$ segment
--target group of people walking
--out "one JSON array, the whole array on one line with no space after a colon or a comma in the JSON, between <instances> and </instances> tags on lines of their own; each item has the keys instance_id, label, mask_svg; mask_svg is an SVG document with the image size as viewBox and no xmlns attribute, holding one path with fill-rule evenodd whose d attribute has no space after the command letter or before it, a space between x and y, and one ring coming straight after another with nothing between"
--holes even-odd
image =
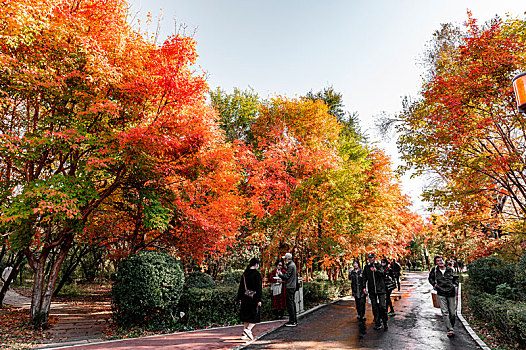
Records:
<instances>
[{"instance_id":1,"label":"group of people walking","mask_svg":"<svg viewBox=\"0 0 526 350\"><path fill-rule=\"evenodd\" d=\"M394 259L391 263L385 258L377 263L375 253L369 253L367 256L368 262L362 271L358 260L353 261L353 268L348 276L351 281L352 296L354 296L358 315L358 319L361 323L365 323L365 307L367 295L370 299L373 313L374 329L379 330L381 329L388 330L388 316L394 316L395 313L391 298L391 294L396 288L400 289L401 266Z\"/></svg>"},{"instance_id":2,"label":"group of people walking","mask_svg":"<svg viewBox=\"0 0 526 350\"><path fill-rule=\"evenodd\" d=\"M394 259L390 262L386 258L376 261L375 253L368 253L367 258L367 263L362 270L359 261L355 260L349 275L359 321L361 327L365 328L365 316L366 298L369 297L372 306L374 329L387 331L389 327L388 323L389 317L396 315L391 298L391 293L396 289L400 290L401 265ZM292 260L292 255L288 253L283 256L284 262L280 260L270 274L269 278L272 283L272 292L271 307L277 317L282 318L286 308L288 312L289 320L285 325L293 327L297 325L295 295L298 285L296 266ZM259 270L260 260L252 257L241 279L237 297L241 306L240 318L244 323L242 339L254 339L252 330L256 323L260 322L260 310L262 303L262 278ZM458 277L453 269L445 264L444 260L440 255L434 258L435 265L429 273L428 280L436 291L439 304L446 327L448 337L454 336L454 328L456 317L456 288L458 284Z\"/></svg>"}]
</instances>

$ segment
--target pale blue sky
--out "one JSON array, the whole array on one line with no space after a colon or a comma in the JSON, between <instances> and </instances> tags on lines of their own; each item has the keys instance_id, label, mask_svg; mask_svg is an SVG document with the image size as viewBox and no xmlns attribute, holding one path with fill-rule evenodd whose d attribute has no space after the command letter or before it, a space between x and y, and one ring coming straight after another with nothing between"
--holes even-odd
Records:
<instances>
[{"instance_id":1,"label":"pale blue sky","mask_svg":"<svg viewBox=\"0 0 526 350\"><path fill-rule=\"evenodd\" d=\"M195 33L199 57L198 64L207 74L209 86L213 89L218 86L227 91L237 87L244 89L251 87L263 98L278 94L296 98L311 90L316 91L330 85L343 94L346 110L358 112L362 129L393 157L395 164L399 163L394 139L387 143L374 131L374 118L382 112L395 113L400 110L402 97L407 95L416 96L421 83L422 68L417 63L433 33L443 23L452 22L460 24L466 21L468 8L482 23L498 14L503 18L508 13L515 17L524 17L526 0L480 0L402 1L388 0L366 1L341 0L149 0L129 0L133 13L139 13L138 19L151 12L154 18L162 17L160 40L174 33L174 23L187 25L187 34ZM423 205L418 199L424 181L403 176L402 181L404 190L415 202L414 209L423 214ZM154 31L155 23L149 30Z\"/></svg>"}]
</instances>

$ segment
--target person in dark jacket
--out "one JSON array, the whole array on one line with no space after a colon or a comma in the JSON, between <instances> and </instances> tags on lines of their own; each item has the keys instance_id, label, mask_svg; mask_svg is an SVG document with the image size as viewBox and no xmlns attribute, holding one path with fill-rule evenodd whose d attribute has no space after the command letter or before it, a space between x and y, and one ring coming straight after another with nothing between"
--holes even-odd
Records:
<instances>
[{"instance_id":1,"label":"person in dark jacket","mask_svg":"<svg viewBox=\"0 0 526 350\"><path fill-rule=\"evenodd\" d=\"M381 259L381 264L384 271L384 280L386 287L386 309L391 311L386 315L391 316L395 315L394 309L391 298L391 293L396 285L395 276L390 264L389 264L387 259L383 258L385 259ZM389 288L390 283L394 287Z\"/></svg>"},{"instance_id":2,"label":"person in dark jacket","mask_svg":"<svg viewBox=\"0 0 526 350\"><path fill-rule=\"evenodd\" d=\"M286 265L286 272L279 275L285 284L286 292L286 301L287 309L289 316L289 320L284 326L296 326L297 324L296 306L295 299L295 295L297 283L297 269L295 264L292 260L292 254L287 253L282 257L285 261Z\"/></svg>"},{"instance_id":3,"label":"person in dark jacket","mask_svg":"<svg viewBox=\"0 0 526 350\"><path fill-rule=\"evenodd\" d=\"M381 264L375 261L375 256L372 252L367 255L369 263L364 268L364 276L365 280L364 293L370 297L375 325L374 329L378 330L382 329L382 320L384 330L388 330L388 323L387 325L388 318L386 310L386 291L384 279L384 270L381 265Z\"/></svg>"},{"instance_id":4,"label":"person in dark jacket","mask_svg":"<svg viewBox=\"0 0 526 350\"><path fill-rule=\"evenodd\" d=\"M400 280L402 268L400 264L398 263L396 259L393 259L392 263L391 264L391 268L394 274L395 280L397 285L398 291L400 291L401 283L400 285Z\"/></svg>"},{"instance_id":5,"label":"person in dark jacket","mask_svg":"<svg viewBox=\"0 0 526 350\"><path fill-rule=\"evenodd\" d=\"M241 305L240 318L244 323L244 328L242 338L244 340L248 339L253 340L252 330L256 323L260 323L260 308L262 304L262 280L260 272L256 270L259 268L259 259L255 258L252 258L241 278L239 287L237 297ZM256 292L251 296L247 295L246 290Z\"/></svg>"},{"instance_id":6,"label":"person in dark jacket","mask_svg":"<svg viewBox=\"0 0 526 350\"><path fill-rule=\"evenodd\" d=\"M458 285L458 277L454 272L452 268L445 265L443 257L437 255L434 259L435 267L432 268L429 274L428 280L429 282L437 292L437 296L444 322L445 322L447 330L447 337L454 337L454 327L456 319L456 288Z\"/></svg>"},{"instance_id":7,"label":"person in dark jacket","mask_svg":"<svg viewBox=\"0 0 526 350\"><path fill-rule=\"evenodd\" d=\"M358 320L361 322L365 322L365 313L366 295L363 290L364 288L364 284L363 271L360 267L358 260L353 261L353 269L349 274L349 280L351 280L351 284L352 294L354 297L356 306L356 310L358 315Z\"/></svg>"}]
</instances>

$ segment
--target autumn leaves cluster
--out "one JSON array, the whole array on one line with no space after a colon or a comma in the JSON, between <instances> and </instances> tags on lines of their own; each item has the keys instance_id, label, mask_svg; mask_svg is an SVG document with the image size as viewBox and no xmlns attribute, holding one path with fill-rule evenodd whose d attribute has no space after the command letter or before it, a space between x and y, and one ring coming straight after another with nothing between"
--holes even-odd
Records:
<instances>
[{"instance_id":1,"label":"autumn leaves cluster","mask_svg":"<svg viewBox=\"0 0 526 350\"><path fill-rule=\"evenodd\" d=\"M402 254L420 219L409 211L409 200L403 196L387 156L367 144L354 123L328 97L342 98L331 90L294 99L278 96L263 100L249 92L228 94L219 90L210 94L203 75L192 68L197 56L193 39L177 35L159 45L127 24L127 3L119 0L39 1L17 0L4 3L0 10L1 24L0 49L0 203L0 232L11 248L24 254L35 273L32 318L47 312L59 269L73 244L98 244L108 248L109 256L116 260L141 249L164 249L192 266L232 254L232 245L261 254L267 264L285 250L294 252L306 270L316 261L326 266L341 265L369 248L391 256Z\"/></svg>"},{"instance_id":2,"label":"autumn leaves cluster","mask_svg":"<svg viewBox=\"0 0 526 350\"><path fill-rule=\"evenodd\" d=\"M422 174L430 175L431 180L425 196L442 215L437 215L431 220L427 237L436 243L436 247L469 261L498 251L511 258L520 256L524 247L524 222L526 190L525 166L526 136L525 132L526 118L517 111L512 85L513 76L526 69L526 28L524 20L495 18L481 25L469 13L464 27L447 24L435 33L424 61L426 72L420 95L417 99L407 100L397 128L400 136L398 143L407 166Z\"/></svg>"}]
</instances>

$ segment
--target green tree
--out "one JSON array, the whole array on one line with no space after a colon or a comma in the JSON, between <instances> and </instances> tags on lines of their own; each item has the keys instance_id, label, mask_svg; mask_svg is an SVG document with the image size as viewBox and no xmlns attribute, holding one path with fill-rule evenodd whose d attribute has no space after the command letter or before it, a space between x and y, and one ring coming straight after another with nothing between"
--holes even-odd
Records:
<instances>
[{"instance_id":1,"label":"green tree","mask_svg":"<svg viewBox=\"0 0 526 350\"><path fill-rule=\"evenodd\" d=\"M219 88L210 92L212 106L218 111L220 119L219 120L221 128L225 131L227 141L232 142L236 140L242 140L248 144L252 143L254 139L251 128L259 114L259 107L261 103L259 97L253 90L249 89L242 91L237 88L235 88L233 93L229 94Z\"/></svg>"}]
</instances>

